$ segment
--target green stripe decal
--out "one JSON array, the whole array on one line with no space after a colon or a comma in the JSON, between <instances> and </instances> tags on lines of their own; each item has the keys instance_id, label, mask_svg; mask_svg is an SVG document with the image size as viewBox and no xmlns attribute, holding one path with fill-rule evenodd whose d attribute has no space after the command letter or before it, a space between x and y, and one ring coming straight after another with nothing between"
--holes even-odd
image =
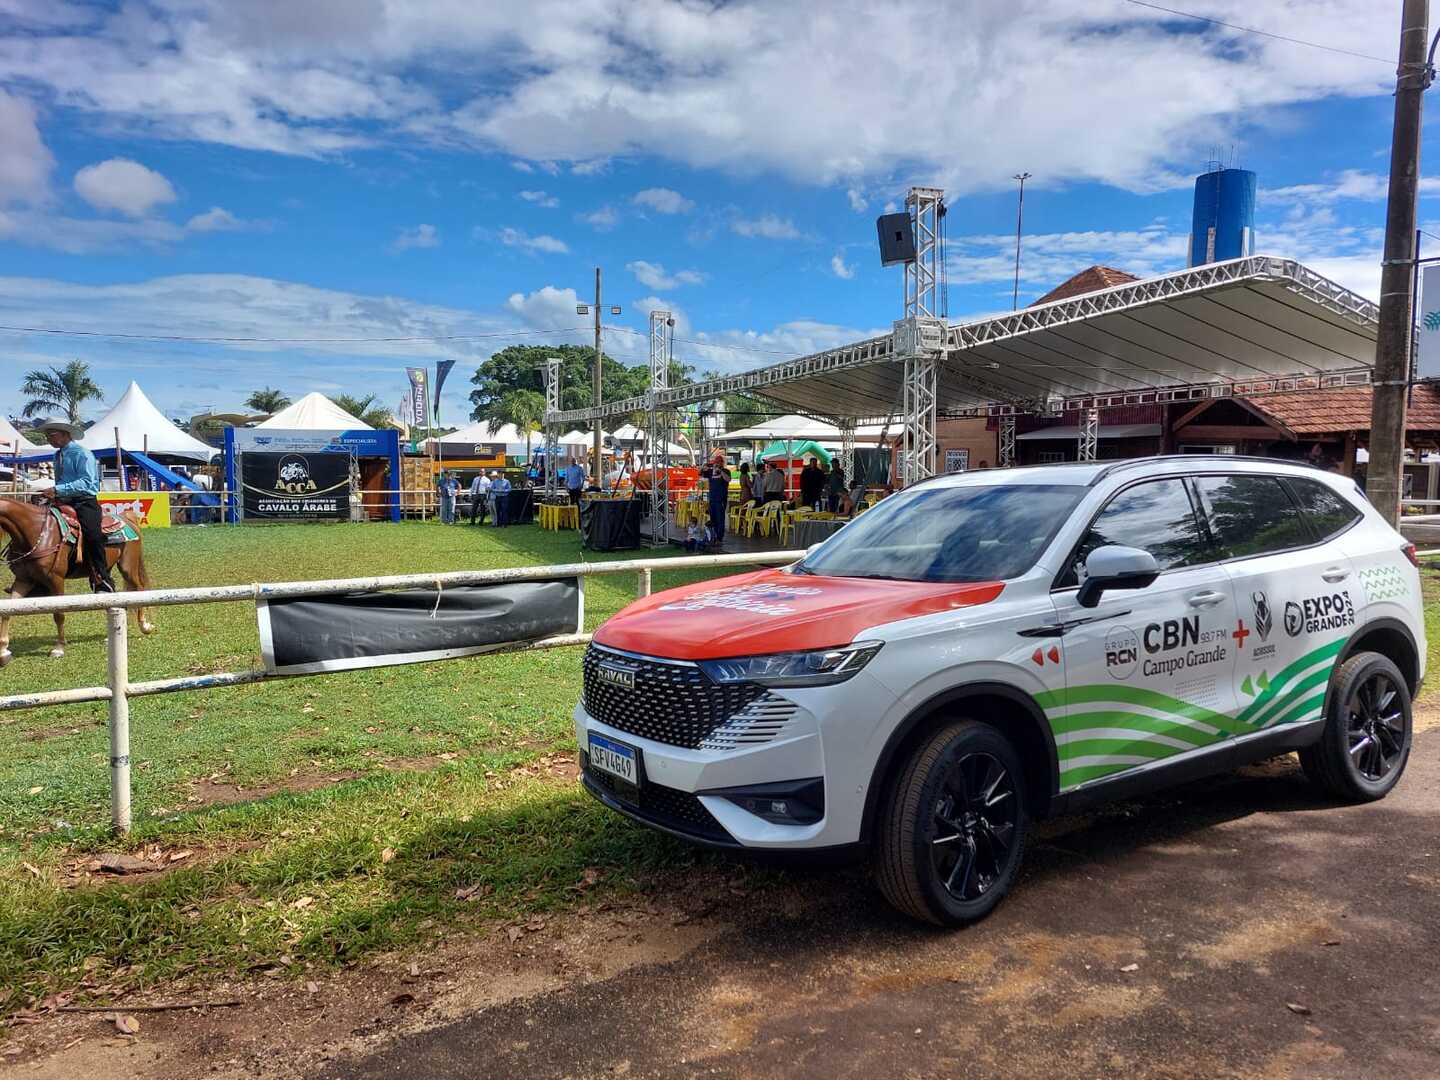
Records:
<instances>
[{"instance_id":1,"label":"green stripe decal","mask_svg":"<svg viewBox=\"0 0 1440 1080\"><path fill-rule=\"evenodd\" d=\"M1215 740L1215 735L1171 720L1132 712L1112 711L1094 711L1049 718L1049 722L1053 732L1057 737L1063 734L1099 728L1126 728L1168 736L1186 741L1198 746L1208 745Z\"/></svg>"},{"instance_id":2,"label":"green stripe decal","mask_svg":"<svg viewBox=\"0 0 1440 1080\"><path fill-rule=\"evenodd\" d=\"M1098 703L1118 703L1136 705L1201 721L1224 730L1238 730L1233 718L1155 691L1130 686L1095 684L1045 692L1036 695L1035 701L1046 711L1071 705Z\"/></svg>"},{"instance_id":3,"label":"green stripe decal","mask_svg":"<svg viewBox=\"0 0 1440 1080\"><path fill-rule=\"evenodd\" d=\"M1270 686L1237 715L1237 719L1247 724L1253 723L1252 718L1283 692L1287 683L1298 674L1325 660L1331 660L1339 654L1348 639L1342 638L1314 650L1298 658L1270 680Z\"/></svg>"},{"instance_id":4,"label":"green stripe decal","mask_svg":"<svg viewBox=\"0 0 1440 1080\"><path fill-rule=\"evenodd\" d=\"M1058 748L1061 760L1061 772L1065 771L1064 762L1075 758L1106 755L1124 755L1160 759L1182 751L1177 748L1157 743L1125 739L1097 738L1067 742Z\"/></svg>"}]
</instances>

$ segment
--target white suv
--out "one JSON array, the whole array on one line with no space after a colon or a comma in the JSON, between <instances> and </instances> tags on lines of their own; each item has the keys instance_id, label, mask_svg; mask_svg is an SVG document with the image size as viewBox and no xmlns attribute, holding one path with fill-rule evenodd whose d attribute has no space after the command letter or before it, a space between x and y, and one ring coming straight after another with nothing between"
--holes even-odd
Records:
<instances>
[{"instance_id":1,"label":"white suv","mask_svg":"<svg viewBox=\"0 0 1440 1080\"><path fill-rule=\"evenodd\" d=\"M1398 782L1411 746L1411 701L1424 674L1425 642L1415 550L1376 514L1350 480L1302 466L1257 458L1163 458L987 471L936 478L884 500L793 565L657 593L626 608L598 630L584 660L584 693L574 715L586 789L606 804L653 827L714 845L751 849L869 848L881 890L902 911L944 925L974 920L992 909L1015 878L1030 820L1214 773L1295 749L1308 775L1335 795L1356 801L1381 798Z\"/></svg>"}]
</instances>

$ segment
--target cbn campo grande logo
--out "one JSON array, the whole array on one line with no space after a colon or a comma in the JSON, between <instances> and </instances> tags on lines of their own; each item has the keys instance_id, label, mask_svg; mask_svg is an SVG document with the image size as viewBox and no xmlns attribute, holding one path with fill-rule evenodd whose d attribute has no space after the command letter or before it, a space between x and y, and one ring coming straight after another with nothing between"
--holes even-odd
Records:
<instances>
[{"instance_id":1,"label":"cbn campo grande logo","mask_svg":"<svg viewBox=\"0 0 1440 1080\"><path fill-rule=\"evenodd\" d=\"M756 584L712 590L694 595L680 602L661 605L659 611L696 611L715 608L743 611L763 615L781 615L795 612L795 606L782 602L803 596L819 594L822 590L816 587Z\"/></svg>"}]
</instances>

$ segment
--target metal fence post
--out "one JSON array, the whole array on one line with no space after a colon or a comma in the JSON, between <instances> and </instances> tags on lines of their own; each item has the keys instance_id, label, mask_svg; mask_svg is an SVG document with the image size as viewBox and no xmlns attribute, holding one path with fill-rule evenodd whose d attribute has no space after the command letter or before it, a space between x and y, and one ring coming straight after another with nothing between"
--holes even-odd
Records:
<instances>
[{"instance_id":1,"label":"metal fence post","mask_svg":"<svg viewBox=\"0 0 1440 1080\"><path fill-rule=\"evenodd\" d=\"M652 590L652 571L647 568L637 571L637 598L643 598L649 596Z\"/></svg>"},{"instance_id":2,"label":"metal fence post","mask_svg":"<svg viewBox=\"0 0 1440 1080\"><path fill-rule=\"evenodd\" d=\"M112 826L117 832L127 833L131 826L131 788L128 688L128 632L127 611L119 608L107 609L107 638L110 699L109 708Z\"/></svg>"}]
</instances>

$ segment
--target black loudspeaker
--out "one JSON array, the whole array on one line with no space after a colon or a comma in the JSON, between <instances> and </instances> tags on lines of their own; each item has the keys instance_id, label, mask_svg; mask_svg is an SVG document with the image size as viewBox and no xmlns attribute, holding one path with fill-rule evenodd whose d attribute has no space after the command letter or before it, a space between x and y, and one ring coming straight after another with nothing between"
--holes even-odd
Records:
<instances>
[{"instance_id":1,"label":"black loudspeaker","mask_svg":"<svg viewBox=\"0 0 1440 1080\"><path fill-rule=\"evenodd\" d=\"M914 261L916 257L916 247L912 220L908 213L884 214L877 218L877 229L882 266Z\"/></svg>"}]
</instances>

